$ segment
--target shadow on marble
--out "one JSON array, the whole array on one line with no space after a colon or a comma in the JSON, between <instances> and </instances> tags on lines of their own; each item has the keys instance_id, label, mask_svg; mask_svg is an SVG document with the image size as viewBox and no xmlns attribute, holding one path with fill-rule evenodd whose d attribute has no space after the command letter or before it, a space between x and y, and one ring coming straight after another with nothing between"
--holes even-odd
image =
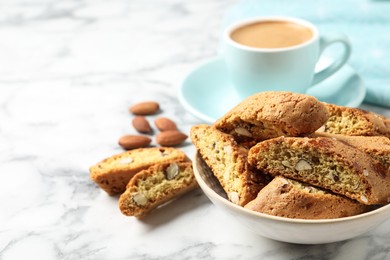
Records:
<instances>
[{"instance_id":1,"label":"shadow on marble","mask_svg":"<svg viewBox=\"0 0 390 260\"><path fill-rule=\"evenodd\" d=\"M184 142L179 145L172 147L178 149L182 149L190 147L193 145L187 138ZM161 131L153 129L152 129L150 134L145 135L143 135L155 140L155 136ZM153 143L146 148L158 147L162 147L159 145L157 145ZM125 151L127 150L123 149L118 153L123 152L127 152Z\"/></svg>"},{"instance_id":2,"label":"shadow on marble","mask_svg":"<svg viewBox=\"0 0 390 260\"><path fill-rule=\"evenodd\" d=\"M205 204L210 204L210 202L200 189L197 189L176 199L166 203L162 205L145 217L139 220L141 223L148 225L151 230L158 227L158 226L167 224L169 222L174 220L182 215L186 214L200 207Z\"/></svg>"}]
</instances>

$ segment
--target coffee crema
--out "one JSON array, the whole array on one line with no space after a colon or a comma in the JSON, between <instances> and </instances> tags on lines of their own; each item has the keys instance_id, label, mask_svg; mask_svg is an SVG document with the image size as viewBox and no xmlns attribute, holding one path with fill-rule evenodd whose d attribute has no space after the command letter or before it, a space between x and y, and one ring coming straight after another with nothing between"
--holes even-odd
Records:
<instances>
[{"instance_id":1,"label":"coffee crema","mask_svg":"<svg viewBox=\"0 0 390 260\"><path fill-rule=\"evenodd\" d=\"M301 44L309 40L313 37L313 33L311 29L302 25L293 22L277 21L265 21L263 22L258 22L242 26L234 30L230 35L231 39L238 43L251 47L260 48L282 48L289 47Z\"/></svg>"}]
</instances>

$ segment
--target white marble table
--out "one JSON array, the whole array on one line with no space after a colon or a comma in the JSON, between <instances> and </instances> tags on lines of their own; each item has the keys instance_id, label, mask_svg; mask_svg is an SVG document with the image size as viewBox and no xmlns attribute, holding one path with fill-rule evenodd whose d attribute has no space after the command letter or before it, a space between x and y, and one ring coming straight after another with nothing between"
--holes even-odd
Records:
<instances>
[{"instance_id":1,"label":"white marble table","mask_svg":"<svg viewBox=\"0 0 390 260\"><path fill-rule=\"evenodd\" d=\"M0 171L1 175L0 202L0 260L29 259L356 259L390 259L390 221L369 233L352 240L332 244L307 246L282 243L256 236L219 211L199 189L168 205L141 221L121 214L117 206L117 197L109 197L89 180L88 167L106 157L122 151L116 142L121 135L135 133L130 124L132 116L128 112L128 107L137 101L154 100L160 102L164 115L175 120L182 131L188 133L191 126L202 122L183 110L177 99L178 87L184 76L200 63L215 56L223 14L233 1L127 0L102 1L6 0L0 2ZM181 148L191 157L195 151L188 139ZM363 107L390 116L390 110L364 105Z\"/></svg>"}]
</instances>

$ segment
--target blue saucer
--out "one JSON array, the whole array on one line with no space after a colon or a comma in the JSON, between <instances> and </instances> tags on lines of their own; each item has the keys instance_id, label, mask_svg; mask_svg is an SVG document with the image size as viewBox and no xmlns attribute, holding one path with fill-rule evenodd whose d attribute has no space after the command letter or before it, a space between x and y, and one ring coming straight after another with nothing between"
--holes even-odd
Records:
<instances>
[{"instance_id":1,"label":"blue saucer","mask_svg":"<svg viewBox=\"0 0 390 260\"><path fill-rule=\"evenodd\" d=\"M180 88L179 95L179 99L183 106L191 113L197 117L209 123L213 123L214 121L222 116L241 101L235 92L228 78L223 59L219 58L215 58L201 65L187 75ZM363 101L366 91L362 80L350 66L346 65L336 73L324 81L310 88L307 94L311 95L324 102L350 107L358 107ZM324 59L319 63L318 70L321 70L329 60Z\"/></svg>"}]
</instances>

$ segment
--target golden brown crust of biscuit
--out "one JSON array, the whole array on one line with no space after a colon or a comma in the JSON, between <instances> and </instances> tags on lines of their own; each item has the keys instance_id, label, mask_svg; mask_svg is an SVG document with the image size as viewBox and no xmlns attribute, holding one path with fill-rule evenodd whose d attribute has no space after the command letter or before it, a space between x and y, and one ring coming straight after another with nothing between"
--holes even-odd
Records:
<instances>
[{"instance_id":1,"label":"golden brown crust of biscuit","mask_svg":"<svg viewBox=\"0 0 390 260\"><path fill-rule=\"evenodd\" d=\"M268 183L268 180L264 174L256 170L247 163L247 156L248 150L238 144L231 135L223 133L213 127L206 125L198 125L192 127L190 136L192 141L206 163L211 169L219 181L226 192L230 200L235 203L242 206L256 197L257 193Z\"/></svg>"},{"instance_id":2,"label":"golden brown crust of biscuit","mask_svg":"<svg viewBox=\"0 0 390 260\"><path fill-rule=\"evenodd\" d=\"M262 92L249 97L243 101L216 122L215 127L223 132L231 134L239 141L255 140L260 141L280 136L298 136L311 133L315 131L319 128L327 121L329 114L326 105L313 97L307 95L288 92Z\"/></svg>"},{"instance_id":3,"label":"golden brown crust of biscuit","mask_svg":"<svg viewBox=\"0 0 390 260\"><path fill-rule=\"evenodd\" d=\"M249 162L259 169L274 175L278 175L308 183L312 185L331 190L335 193L340 194L365 204L385 204L389 202L390 194L390 175L385 167L365 153L354 147L330 138L319 137L317 138L281 137L268 140L260 143L251 148L248 158Z\"/></svg>"},{"instance_id":4,"label":"golden brown crust of biscuit","mask_svg":"<svg viewBox=\"0 0 390 260\"><path fill-rule=\"evenodd\" d=\"M172 162L170 163L163 163L152 166L146 170L142 170L133 177L128 184L125 192L120 197L118 204L119 204L119 208L124 215L140 218L145 216L154 209L163 204L198 187L198 185L194 176L191 162ZM172 173L172 169L177 166L173 175Z\"/></svg>"},{"instance_id":5,"label":"golden brown crust of biscuit","mask_svg":"<svg viewBox=\"0 0 390 260\"><path fill-rule=\"evenodd\" d=\"M152 147L150 148L141 148L128 151L112 156L103 160L90 168L90 178L111 196L120 194L124 192L129 181L135 174L144 169L146 169L153 165L158 163L178 161L189 161L185 153L177 149L168 147Z\"/></svg>"},{"instance_id":6,"label":"golden brown crust of biscuit","mask_svg":"<svg viewBox=\"0 0 390 260\"><path fill-rule=\"evenodd\" d=\"M385 117L384 119L384 123L387 129L390 131L390 119Z\"/></svg>"},{"instance_id":7,"label":"golden brown crust of biscuit","mask_svg":"<svg viewBox=\"0 0 390 260\"><path fill-rule=\"evenodd\" d=\"M248 203L245 208L259 212L275 216L299 219L329 219L347 217L363 213L369 210L369 206L357 202L348 198L321 190L312 186L308 185L279 176L277 176L265 187L259 193L255 200Z\"/></svg>"}]
</instances>

